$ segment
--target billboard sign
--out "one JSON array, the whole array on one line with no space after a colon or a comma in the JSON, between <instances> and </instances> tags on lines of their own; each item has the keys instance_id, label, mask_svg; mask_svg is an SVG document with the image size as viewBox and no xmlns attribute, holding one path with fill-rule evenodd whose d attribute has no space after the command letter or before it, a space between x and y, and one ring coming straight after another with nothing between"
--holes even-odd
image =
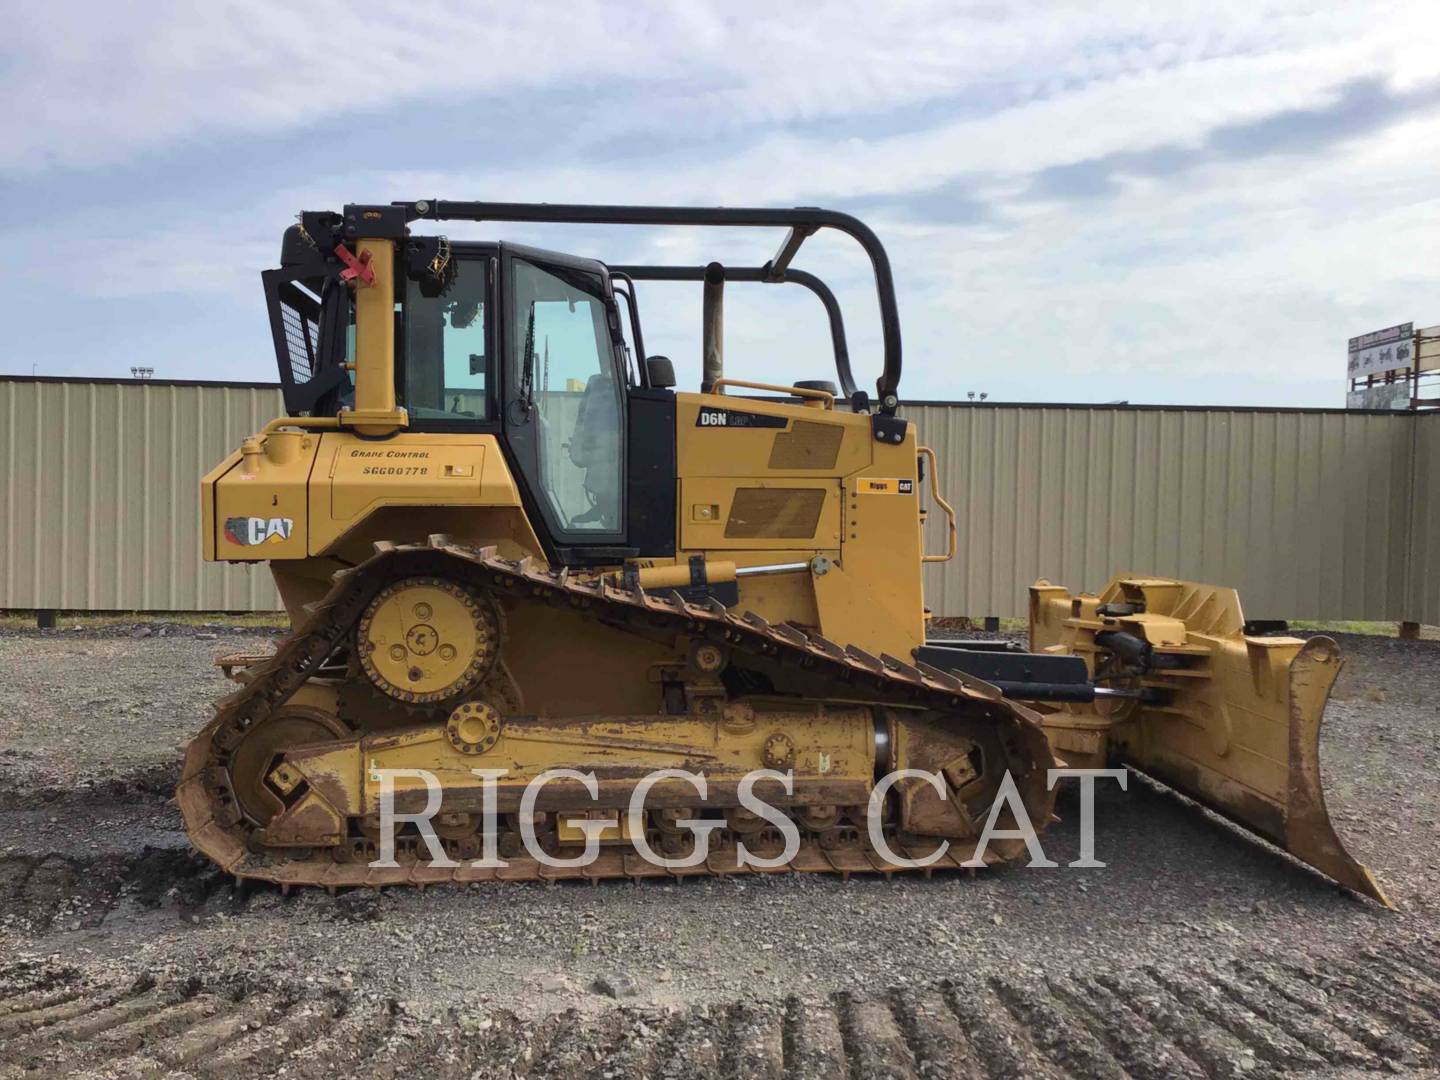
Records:
<instances>
[{"instance_id":1,"label":"billboard sign","mask_svg":"<svg viewBox=\"0 0 1440 1080\"><path fill-rule=\"evenodd\" d=\"M1416 332L1417 369L1421 372L1426 372L1440 370L1440 325L1419 328Z\"/></svg>"},{"instance_id":2,"label":"billboard sign","mask_svg":"<svg viewBox=\"0 0 1440 1080\"><path fill-rule=\"evenodd\" d=\"M1346 405L1347 409L1393 410L1409 410L1411 403L1411 388L1409 379L1402 379L1392 383L1382 383L1347 392Z\"/></svg>"},{"instance_id":3,"label":"billboard sign","mask_svg":"<svg viewBox=\"0 0 1440 1080\"><path fill-rule=\"evenodd\" d=\"M1400 369L1412 367L1414 362L1414 332L1413 321L1351 338L1348 344L1348 378L1354 379L1383 374Z\"/></svg>"}]
</instances>

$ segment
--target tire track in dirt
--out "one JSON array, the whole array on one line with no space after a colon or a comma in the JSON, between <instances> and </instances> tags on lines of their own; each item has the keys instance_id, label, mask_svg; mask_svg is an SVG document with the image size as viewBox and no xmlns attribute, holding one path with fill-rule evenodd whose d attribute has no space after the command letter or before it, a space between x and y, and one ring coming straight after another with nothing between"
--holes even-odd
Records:
<instances>
[{"instance_id":1,"label":"tire track in dirt","mask_svg":"<svg viewBox=\"0 0 1440 1080\"><path fill-rule=\"evenodd\" d=\"M1262 1077L1350 1070L1412 1070L1440 1068L1440 951L1433 940L1403 956L1370 949L1333 961L1194 964L1058 976L977 978L811 1000L740 1001L668 1011L619 1007L598 1015L570 1009L527 1024L501 1009L481 1016L448 1008L413 1016L396 1003L330 990L291 994L280 988L186 980L89 983L80 968L15 963L0 971L0 1078L56 1074L122 1076L400 1076L418 1069L440 1076L565 1077L801 1077L825 1074L857 1080L922 1077L1089 1076L1153 1078L1175 1074Z\"/></svg>"}]
</instances>

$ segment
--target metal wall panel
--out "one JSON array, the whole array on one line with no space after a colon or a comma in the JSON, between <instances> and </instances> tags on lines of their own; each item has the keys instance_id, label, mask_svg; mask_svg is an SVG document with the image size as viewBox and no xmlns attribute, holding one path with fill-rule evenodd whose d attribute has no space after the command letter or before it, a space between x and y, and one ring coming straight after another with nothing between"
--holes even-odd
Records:
<instances>
[{"instance_id":1,"label":"metal wall panel","mask_svg":"<svg viewBox=\"0 0 1440 1080\"><path fill-rule=\"evenodd\" d=\"M1400 618L1430 624L1440 624L1440 413L1416 416L1415 426L1415 478L1413 488L1413 528L1410 546L1411 558L1406 603Z\"/></svg>"},{"instance_id":2,"label":"metal wall panel","mask_svg":"<svg viewBox=\"0 0 1440 1080\"><path fill-rule=\"evenodd\" d=\"M274 610L280 606L267 569L203 563L200 555L199 478L250 434L283 410L279 391L270 387L0 379L3 506L0 607L90 610Z\"/></svg>"},{"instance_id":3,"label":"metal wall panel","mask_svg":"<svg viewBox=\"0 0 1440 1080\"><path fill-rule=\"evenodd\" d=\"M1157 409L952 404L908 406L907 413L938 456L943 489L960 516L958 558L926 569L927 602L938 614L1023 617L1027 586L1039 576L1077 588L1097 589L1116 571L1173 575L1238 587L1250 618L1414 619L1440 624L1440 417L1283 410ZM280 606L265 568L206 564L200 559L198 477L283 408L278 390L264 386L0 379L0 509L0 607L102 610L272 610ZM928 550L943 549L942 524L935 515L928 530Z\"/></svg>"},{"instance_id":4,"label":"metal wall panel","mask_svg":"<svg viewBox=\"0 0 1440 1080\"><path fill-rule=\"evenodd\" d=\"M961 521L957 560L927 569L927 602L937 613L1018 617L1026 614L1026 586L1041 576L1076 589L1098 589L1117 571L1169 575L1237 587L1250 618L1398 619L1405 600L1414 417L1318 411L947 405L910 407L907 412L940 459L942 484ZM932 519L927 548L941 551L940 523Z\"/></svg>"}]
</instances>

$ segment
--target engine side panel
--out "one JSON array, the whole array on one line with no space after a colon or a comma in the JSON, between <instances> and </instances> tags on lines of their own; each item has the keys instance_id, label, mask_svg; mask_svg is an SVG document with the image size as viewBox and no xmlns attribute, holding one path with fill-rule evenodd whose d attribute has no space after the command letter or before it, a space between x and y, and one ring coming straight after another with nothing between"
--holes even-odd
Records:
<instances>
[{"instance_id":1,"label":"engine side panel","mask_svg":"<svg viewBox=\"0 0 1440 1080\"><path fill-rule=\"evenodd\" d=\"M899 445L876 441L869 416L754 398L712 394L677 394L676 417L680 560L697 553L745 567L802 564L785 574L740 576L739 610L752 610L773 622L796 622L834 640L908 661L924 639L920 504L916 436L912 425Z\"/></svg>"},{"instance_id":2,"label":"engine side panel","mask_svg":"<svg viewBox=\"0 0 1440 1080\"><path fill-rule=\"evenodd\" d=\"M346 431L318 433L281 431L255 437L204 478L202 486L204 511L204 553L209 561L275 561L298 560L335 553L350 536L363 532L365 523L381 516L409 515L447 531L473 517L473 508L506 508L505 537L475 536L476 541L513 540L523 551L539 553L540 545L525 519L516 485L494 435L399 434L385 439L371 439ZM390 539L408 538L391 527L386 532Z\"/></svg>"}]
</instances>

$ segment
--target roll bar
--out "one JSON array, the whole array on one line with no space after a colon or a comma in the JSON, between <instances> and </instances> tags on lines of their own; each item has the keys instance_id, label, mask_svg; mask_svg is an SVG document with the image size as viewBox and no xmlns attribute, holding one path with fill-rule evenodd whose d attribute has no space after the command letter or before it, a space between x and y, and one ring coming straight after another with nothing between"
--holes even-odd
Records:
<instances>
[{"instance_id":1,"label":"roll bar","mask_svg":"<svg viewBox=\"0 0 1440 1080\"><path fill-rule=\"evenodd\" d=\"M806 238L823 228L833 228L854 238L867 253L874 273L882 333L884 365L876 384L880 412L888 417L896 411L902 366L901 337L893 278L887 254L875 233L859 219L845 213L813 207L777 208L686 207L422 200L390 204L403 210L407 222L419 220L503 221L654 226L782 227L789 229L776 255L759 269L766 275L758 280L775 281L789 278L816 290L831 317L832 336L835 340L839 311L817 290L788 268ZM351 213L365 208L345 207L346 234L359 235L366 230ZM843 384L848 381L848 350L844 369L836 370ZM727 267L727 276L739 280ZM837 350L837 366L842 353Z\"/></svg>"}]
</instances>

